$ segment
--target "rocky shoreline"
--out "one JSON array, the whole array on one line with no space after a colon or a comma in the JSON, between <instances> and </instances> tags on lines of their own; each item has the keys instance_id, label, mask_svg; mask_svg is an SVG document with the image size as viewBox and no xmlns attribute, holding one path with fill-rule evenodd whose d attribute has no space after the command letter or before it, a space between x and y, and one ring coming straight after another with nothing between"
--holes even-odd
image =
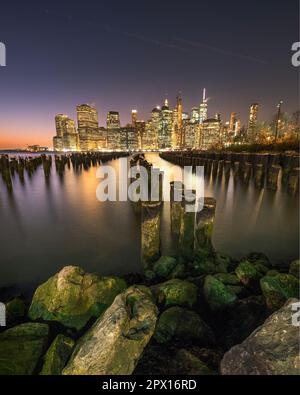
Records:
<instances>
[{"instance_id":1,"label":"rocky shoreline","mask_svg":"<svg viewBox=\"0 0 300 395\"><path fill-rule=\"evenodd\" d=\"M15 298L7 302L8 328L0 333L0 374L83 375L128 374L188 374L201 375L234 374L300 374L299 353L299 327L292 325L293 305L299 301L299 261L292 262L288 271L281 273L275 269L263 254L251 254L240 262L227 262L227 271L213 273L211 263L207 267L208 272L198 276L187 276L183 274L178 279L173 276L177 263L176 257L161 257L154 266L155 279L150 280L141 276L136 285L137 276L127 276L127 279L85 273L82 268L70 266L64 268L37 289L28 308L22 299Z\"/></svg>"}]
</instances>

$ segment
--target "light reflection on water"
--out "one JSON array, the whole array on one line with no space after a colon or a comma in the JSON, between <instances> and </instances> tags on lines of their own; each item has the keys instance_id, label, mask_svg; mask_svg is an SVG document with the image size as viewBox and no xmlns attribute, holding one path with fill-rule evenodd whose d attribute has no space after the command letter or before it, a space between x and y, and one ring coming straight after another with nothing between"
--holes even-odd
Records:
<instances>
[{"instance_id":1,"label":"light reflection on water","mask_svg":"<svg viewBox=\"0 0 300 395\"><path fill-rule=\"evenodd\" d=\"M7 194L6 189L0 178L0 286L16 285L22 288L33 286L43 281L66 265L79 265L89 271L94 271L105 275L112 274L116 275L140 271L140 219L134 213L130 202L101 203L96 198L96 191L99 181L96 177L97 167L75 173L72 168L65 171L64 177L60 178L53 168L49 183L45 182L42 167L30 179L26 174L23 186L16 175L13 180L14 192L10 198ZM224 179L210 177L205 182L205 195L217 199L217 211L213 238L216 248L221 252L236 257L240 257L251 251L265 252L274 262L288 262L298 257L298 224L299 210L298 199L289 195L280 189L276 192L256 189L252 184L246 186L230 178L227 184ZM163 207L162 236L162 253L167 254L173 253L173 246L169 230L170 209L168 202ZM160 159L157 154L147 154L147 158L158 168L170 168L171 164ZM118 161L113 161L112 165L118 168Z\"/></svg>"}]
</instances>

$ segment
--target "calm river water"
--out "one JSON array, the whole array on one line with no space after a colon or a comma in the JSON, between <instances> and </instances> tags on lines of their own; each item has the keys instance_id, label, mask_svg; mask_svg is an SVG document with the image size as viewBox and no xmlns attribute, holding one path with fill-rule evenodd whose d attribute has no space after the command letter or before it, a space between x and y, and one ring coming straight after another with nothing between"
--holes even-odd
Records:
<instances>
[{"instance_id":1,"label":"calm river water","mask_svg":"<svg viewBox=\"0 0 300 395\"><path fill-rule=\"evenodd\" d=\"M66 171L62 180L53 169L49 185L45 183L42 167L29 179L26 175L25 185L21 184L17 176L13 180L14 192L11 197L7 194L5 186L0 178L0 286L14 286L21 290L28 290L45 280L66 265L78 265L89 271L116 275L141 271L140 258L140 220L134 213L131 202L99 202L96 197L96 189L100 181L96 177L97 167L76 174L72 169ZM265 252L275 263L286 262L298 258L299 242L298 220L299 216L299 207L298 198L290 196L279 188L277 192L256 189L252 184L246 186L239 182L235 183L232 178L226 184L224 180L210 178L205 180L205 196L217 198L217 211L213 238L215 246L220 252L239 258L252 251ZM162 253L167 254L174 252L169 230L169 204L165 204L163 210L162 233ZM157 154L147 154L147 159L162 170L171 166L168 162L161 160ZM118 160L110 163L118 170Z\"/></svg>"}]
</instances>

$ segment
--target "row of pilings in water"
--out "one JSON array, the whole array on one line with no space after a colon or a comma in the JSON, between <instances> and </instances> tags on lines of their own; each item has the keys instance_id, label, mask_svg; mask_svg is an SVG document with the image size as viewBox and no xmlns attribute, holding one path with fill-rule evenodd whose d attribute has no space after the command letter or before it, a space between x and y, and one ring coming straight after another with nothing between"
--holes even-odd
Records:
<instances>
[{"instance_id":1,"label":"row of pilings in water","mask_svg":"<svg viewBox=\"0 0 300 395\"><path fill-rule=\"evenodd\" d=\"M164 152L159 154L161 158L181 167L186 166L203 166L206 177L215 176L224 177L228 180L232 174L235 180L240 180L247 184L253 179L257 188L261 188L266 187L271 190L277 190L280 181L286 187L289 193L296 195L299 191L299 174L300 170L299 155L292 153L286 153L282 154L278 153L244 153L222 152Z\"/></svg>"},{"instance_id":2,"label":"row of pilings in water","mask_svg":"<svg viewBox=\"0 0 300 395\"><path fill-rule=\"evenodd\" d=\"M183 262L190 262L195 256L206 255L214 255L215 253L212 242L212 234L216 208L216 200L212 198L205 198L202 210L198 212L196 208L197 206L195 191L185 189L182 182L170 182L170 229L175 245L177 255L181 258L182 264L177 267L180 272ZM149 197L148 201L143 201L133 202L134 209L141 217L141 258L145 275L150 279L153 274L153 267L155 263L161 256L161 243L162 239L161 228L162 211L164 203L163 198L163 172L158 179L157 184L149 182L148 189L148 193ZM154 169L151 163L146 160L143 155L135 155L130 162L130 167L141 165L148 171L149 181L151 172L160 171L160 169ZM156 201L151 201L151 188L156 187L159 192L159 199Z\"/></svg>"},{"instance_id":3,"label":"row of pilings in water","mask_svg":"<svg viewBox=\"0 0 300 395\"><path fill-rule=\"evenodd\" d=\"M3 181L6 186L8 191L11 193L13 192L13 183L12 181L15 176L19 177L21 183L25 183L25 173L31 178L38 168L42 167L46 181L49 181L53 167L53 162L55 165L55 169L59 176L63 177L66 168L70 169L72 164L74 171L87 170L91 167L97 166L122 157L128 156L127 153L114 152L104 153L93 152L89 153L77 153L57 155L53 155L25 156L10 157L7 155L0 155L0 171Z\"/></svg>"}]
</instances>

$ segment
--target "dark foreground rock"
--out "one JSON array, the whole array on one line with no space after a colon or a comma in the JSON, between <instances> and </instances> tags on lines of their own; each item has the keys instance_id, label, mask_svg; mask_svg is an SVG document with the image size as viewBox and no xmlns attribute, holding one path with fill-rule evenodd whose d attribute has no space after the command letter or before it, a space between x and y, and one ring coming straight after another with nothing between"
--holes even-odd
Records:
<instances>
[{"instance_id":1,"label":"dark foreground rock","mask_svg":"<svg viewBox=\"0 0 300 395\"><path fill-rule=\"evenodd\" d=\"M254 332L240 345L233 347L230 351L226 353L221 363L221 373L224 375L300 375L299 342L299 327L292 326L292 316L294 313L292 310L293 303L297 303L298 299L291 299L282 308L267 319L265 323Z\"/></svg>"},{"instance_id":2,"label":"dark foreground rock","mask_svg":"<svg viewBox=\"0 0 300 395\"><path fill-rule=\"evenodd\" d=\"M152 287L153 292L157 299L158 304L164 305L164 307L179 306L192 308L196 305L198 297L198 289L196 285L190 282L177 279L172 279L162 284L156 285Z\"/></svg>"},{"instance_id":3,"label":"dark foreground rock","mask_svg":"<svg viewBox=\"0 0 300 395\"><path fill-rule=\"evenodd\" d=\"M48 339L48 325L36 323L25 323L9 329L0 334L0 375L30 375L34 373L38 363L46 347Z\"/></svg>"},{"instance_id":4,"label":"dark foreground rock","mask_svg":"<svg viewBox=\"0 0 300 395\"><path fill-rule=\"evenodd\" d=\"M74 340L63 335L59 334L52 343L44 357L44 362L43 367L39 375L60 375L67 362L71 354L75 344Z\"/></svg>"},{"instance_id":5,"label":"dark foreground rock","mask_svg":"<svg viewBox=\"0 0 300 395\"><path fill-rule=\"evenodd\" d=\"M134 370L142 352L154 333L158 312L157 308L153 302L151 291L147 288L142 286L133 286L117 297L114 302L100 318L96 322L92 328L79 340L69 362L63 371L63 375L130 375Z\"/></svg>"},{"instance_id":6,"label":"dark foreground rock","mask_svg":"<svg viewBox=\"0 0 300 395\"><path fill-rule=\"evenodd\" d=\"M126 284L124 280L116 277L103 277L99 275L86 273L80 267L68 266L63 269L36 290L29 311L29 316L32 320L57 321L67 327L81 330L92 317L96 318L108 308L114 300L117 295L126 289Z\"/></svg>"},{"instance_id":7,"label":"dark foreground rock","mask_svg":"<svg viewBox=\"0 0 300 395\"><path fill-rule=\"evenodd\" d=\"M260 283L263 294L266 300L267 306L272 310L276 310L282 307L288 299L293 298L299 298L299 280L292 275L279 273L281 274L272 277L266 276L261 279Z\"/></svg>"},{"instance_id":8,"label":"dark foreground rock","mask_svg":"<svg viewBox=\"0 0 300 395\"><path fill-rule=\"evenodd\" d=\"M199 344L209 346L215 343L214 335L212 331L209 327L200 317L196 312L178 307L173 307L163 312L158 321L156 328L154 337L158 343L167 343L175 340L179 340L187 342L194 342L194 344Z\"/></svg>"}]
</instances>

